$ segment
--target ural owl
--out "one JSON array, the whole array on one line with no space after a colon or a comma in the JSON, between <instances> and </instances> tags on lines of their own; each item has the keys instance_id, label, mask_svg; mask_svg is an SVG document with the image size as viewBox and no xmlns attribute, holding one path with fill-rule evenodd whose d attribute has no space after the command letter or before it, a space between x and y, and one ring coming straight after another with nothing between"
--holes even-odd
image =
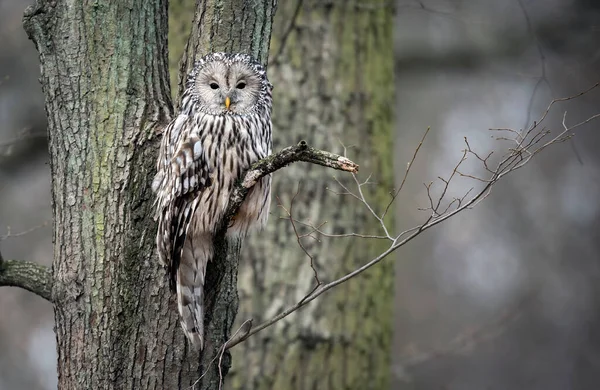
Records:
<instances>
[{"instance_id":1,"label":"ural owl","mask_svg":"<svg viewBox=\"0 0 600 390\"><path fill-rule=\"evenodd\" d=\"M182 99L181 113L166 127L163 135L153 188L157 195L155 216L158 220L157 247L160 260L168 268L171 290L176 292L183 331L197 348L202 349L204 341L203 319L204 315L203 291L206 266L213 256L213 237L223 217L236 181L251 164L269 155L272 149L271 131L272 87L267 78L265 69L248 55L240 54L212 53L200 59L188 76ZM252 226L263 227L267 221L270 205L271 176L266 176L251 189L226 234L244 236Z\"/></svg>"}]
</instances>

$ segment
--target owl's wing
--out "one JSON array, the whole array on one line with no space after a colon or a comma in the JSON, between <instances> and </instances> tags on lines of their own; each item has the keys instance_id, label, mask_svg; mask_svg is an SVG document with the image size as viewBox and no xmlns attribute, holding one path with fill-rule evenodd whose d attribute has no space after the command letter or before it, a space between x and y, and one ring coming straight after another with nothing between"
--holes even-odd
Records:
<instances>
[{"instance_id":1,"label":"owl's wing","mask_svg":"<svg viewBox=\"0 0 600 390\"><path fill-rule=\"evenodd\" d=\"M175 280L183 247L191 220L198 204L200 192L211 185L210 173L211 168L196 127L188 116L181 115L166 128L161 148L161 157L159 161L158 172L153 184L157 194L159 228L157 236L157 245L160 259L169 269L171 289L175 289Z\"/></svg>"}]
</instances>

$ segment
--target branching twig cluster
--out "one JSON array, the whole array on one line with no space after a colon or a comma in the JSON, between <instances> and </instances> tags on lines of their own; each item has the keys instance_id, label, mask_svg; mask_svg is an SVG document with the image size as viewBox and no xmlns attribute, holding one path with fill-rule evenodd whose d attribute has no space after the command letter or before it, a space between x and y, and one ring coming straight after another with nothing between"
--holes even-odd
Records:
<instances>
[{"instance_id":1,"label":"branching twig cluster","mask_svg":"<svg viewBox=\"0 0 600 390\"><path fill-rule=\"evenodd\" d=\"M407 165L403 179L398 189L390 193L390 201L381 213L376 211L374 206L369 203L362 188L370 183L370 176L364 181L359 180L357 174L352 172L355 188L351 189L340 181L334 178L341 189L333 192L338 195L351 197L359 202L377 222L380 232L376 234L351 233L347 234L330 234L322 230L326 222L316 225L299 221L293 217L292 210L294 197L289 208L279 205L287 214L283 218L289 219L300 246L311 260L312 257L301 243L303 238L315 238L314 234L331 238L352 237L370 239L387 240L390 244L383 252L360 267L335 280L325 283L320 280L318 274L311 261L317 283L312 291L302 299L270 319L250 329L246 332L241 331L227 343L227 348L231 348L256 333L272 325L315 299L325 292L345 282L370 268L426 230L446 220L463 211L474 207L488 196L496 183L506 175L523 167L535 156L550 146L570 139L575 129L600 117L600 113L574 125L567 125L565 112L562 123L562 129L556 136L542 125L553 106L557 103L574 99L598 87L598 83L587 90L574 96L553 100L539 119L528 128L521 130L503 128L489 129L495 133L500 133L495 138L500 141L509 141L513 144L496 163L492 161L493 152L484 155L474 150L465 136L465 150L447 178L437 177L442 184L440 194L434 197L432 189L433 182L425 184L429 206L421 209L429 214L421 224L398 233L393 233L391 228L386 224L385 217L402 189L428 133L428 128L416 148L411 160ZM459 176L475 180L481 186L476 190L474 186L459 198L446 199L452 181ZM473 158L483 166L483 176L461 172L461 166L468 158ZM309 230L305 233L299 231L298 224L303 226Z\"/></svg>"}]
</instances>

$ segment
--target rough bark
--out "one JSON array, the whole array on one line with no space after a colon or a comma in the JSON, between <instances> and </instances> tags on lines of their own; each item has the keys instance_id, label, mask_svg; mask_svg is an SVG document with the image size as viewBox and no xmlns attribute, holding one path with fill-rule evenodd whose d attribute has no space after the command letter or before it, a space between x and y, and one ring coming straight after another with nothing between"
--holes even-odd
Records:
<instances>
[{"instance_id":1,"label":"rough bark","mask_svg":"<svg viewBox=\"0 0 600 390\"><path fill-rule=\"evenodd\" d=\"M359 164L365 177L371 172L379 190L369 194L375 205L386 204L393 179L391 168L393 83L392 6L381 1L335 1L305 0L280 3L275 20L268 74L274 85L274 131L275 149L304 140L312 146L338 153L344 153L340 141L349 146L348 157ZM382 389L388 388L391 334L393 266L389 261L326 294L297 313L253 336L232 349L233 363L228 378L230 389ZM239 273L240 309L237 326L252 317L255 325L278 313L304 296L314 284L310 261L299 247L289 221L277 218L282 215L274 198L267 230L253 236L243 246ZM286 168L285 174L275 174L273 193L288 207L293 196L299 190L294 202L294 214L297 219L317 224L327 220L324 229L337 233L374 231L370 219L360 204L328 192L326 188L335 189L332 172L313 165L300 165ZM309 239L302 242L313 255L321 279L326 281L354 268L382 250L375 244L357 239L332 240L325 238L320 242ZM349 177L336 175L338 179L348 184Z\"/></svg>"},{"instance_id":2,"label":"rough bark","mask_svg":"<svg viewBox=\"0 0 600 390\"><path fill-rule=\"evenodd\" d=\"M155 259L154 238L156 226L152 219L150 182L153 176L158 140L155 131L171 117L166 53L167 1L93 2L74 3L59 0L39 1L25 11L24 27L39 52L41 63L41 82L45 96L51 160L54 233L53 295L57 335L59 389L174 389L192 385L201 370L197 353L188 352L179 324L175 303L165 283L165 274Z\"/></svg>"}]
</instances>

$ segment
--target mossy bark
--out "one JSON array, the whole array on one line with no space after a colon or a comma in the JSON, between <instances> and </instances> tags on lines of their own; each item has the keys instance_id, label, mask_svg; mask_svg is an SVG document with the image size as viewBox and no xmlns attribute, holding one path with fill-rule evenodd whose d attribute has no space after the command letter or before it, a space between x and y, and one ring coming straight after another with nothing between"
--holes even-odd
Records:
<instances>
[{"instance_id":1,"label":"mossy bark","mask_svg":"<svg viewBox=\"0 0 600 390\"><path fill-rule=\"evenodd\" d=\"M393 59L392 36L393 10L381 1L324 2L319 0L280 2L274 24L273 39L268 74L274 86L274 132L275 150L302 140L317 148L343 154L342 142L348 146L348 156L359 165L364 178L372 172L377 185L365 188L376 209L383 211L393 185L392 158ZM326 294L297 313L253 336L232 350L233 364L229 374L229 387L233 389L387 389L389 385L393 284L393 265L386 262ZM296 219L317 224L328 221L324 229L335 233L376 231L374 220L359 203L326 191L337 188L332 176L352 187L352 178L309 164L296 164L274 174L272 213L266 231L252 236L243 245L239 276L240 306L238 325L249 317L260 323L302 298L315 283L310 261L298 245L289 221L278 217L286 214L277 206L277 196L287 208L295 194L293 212ZM304 239L303 244L312 254L321 279L329 280L355 268L382 251L376 243L355 239L320 240Z\"/></svg>"},{"instance_id":2,"label":"mossy bark","mask_svg":"<svg viewBox=\"0 0 600 390\"><path fill-rule=\"evenodd\" d=\"M54 228L53 299L55 310L59 384L60 389L104 388L127 389L141 388L152 389L176 388L182 383L191 384L199 371L198 358L185 349L173 300L165 284L164 271L157 265L154 248L155 225L152 219L150 182L153 176L158 141L154 131L171 117L166 54L167 1L149 2L138 0L125 3L112 1L71 4L65 1L39 1L25 11L24 26L39 52L41 63L41 82L45 96L51 161Z\"/></svg>"},{"instance_id":3,"label":"mossy bark","mask_svg":"<svg viewBox=\"0 0 600 390\"><path fill-rule=\"evenodd\" d=\"M12 286L22 288L34 293L51 302L52 300L52 275L49 268L33 262L14 260L3 260L0 253L0 286Z\"/></svg>"}]
</instances>

